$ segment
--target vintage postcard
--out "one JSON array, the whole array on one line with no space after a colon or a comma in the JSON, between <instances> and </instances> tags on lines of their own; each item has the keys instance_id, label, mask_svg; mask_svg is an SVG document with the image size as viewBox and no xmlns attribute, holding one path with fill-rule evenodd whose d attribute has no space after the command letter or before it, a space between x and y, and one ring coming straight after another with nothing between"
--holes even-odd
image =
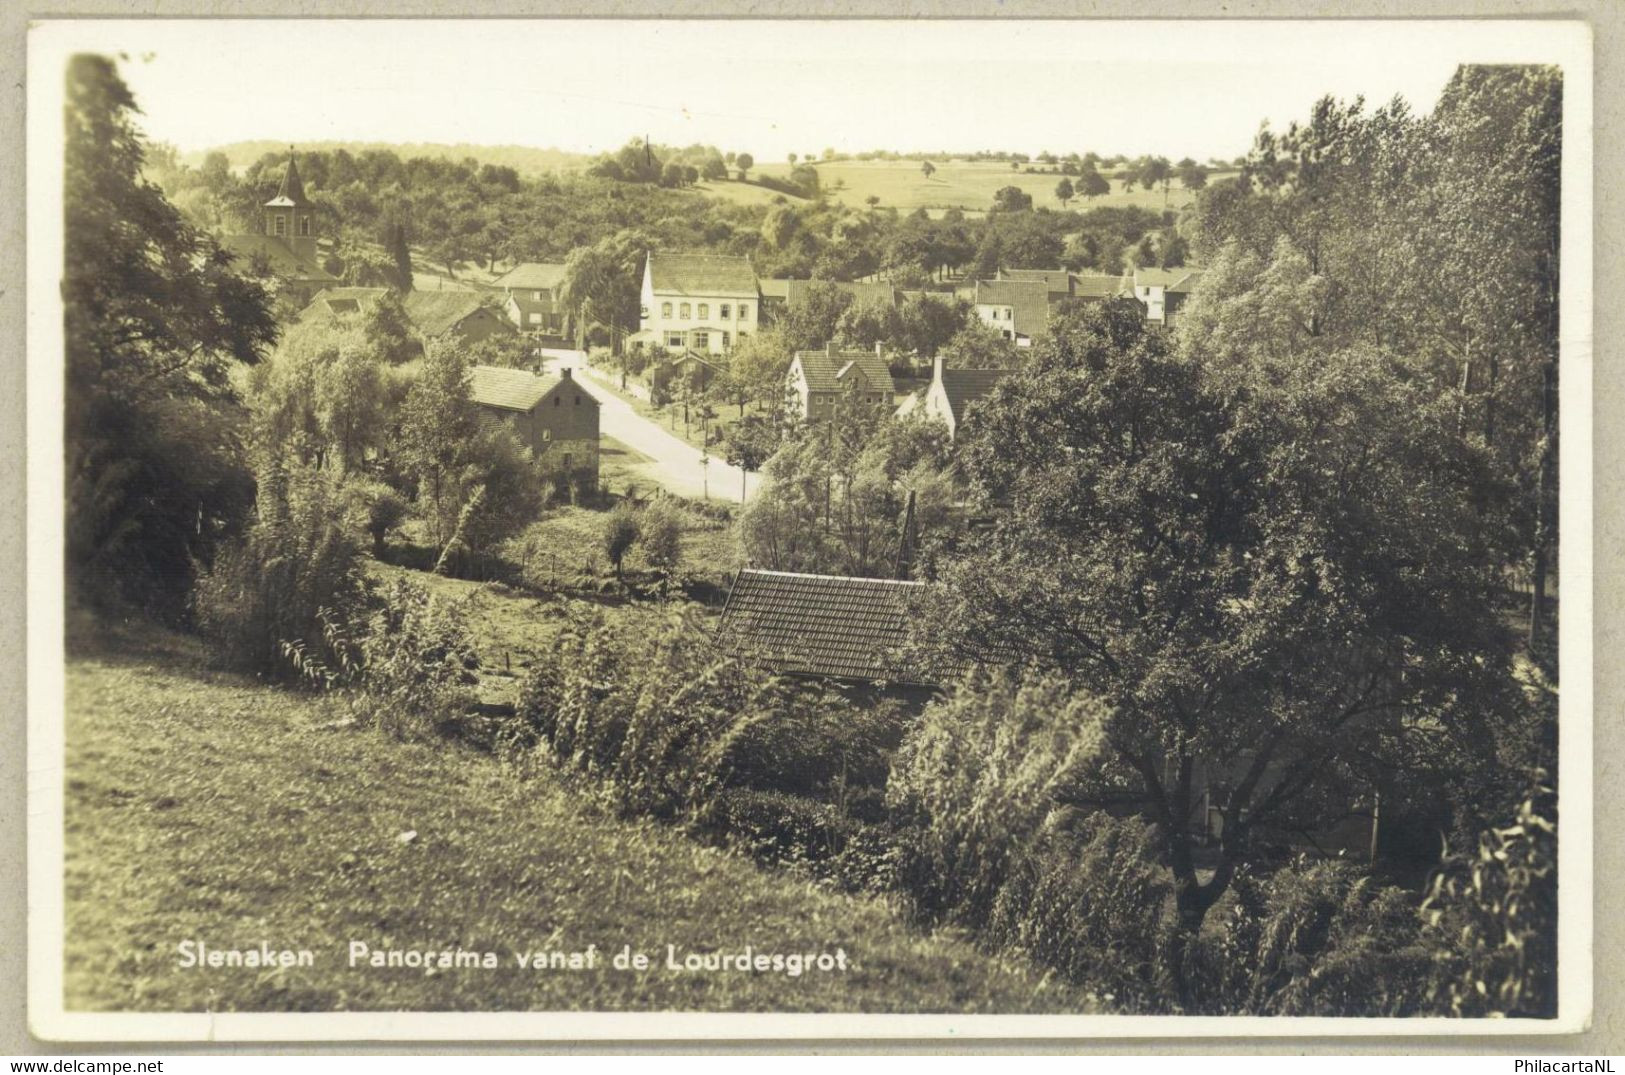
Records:
<instances>
[{"instance_id":1,"label":"vintage postcard","mask_svg":"<svg viewBox=\"0 0 1625 1075\"><path fill-rule=\"evenodd\" d=\"M39 1037L65 1041L726 1039L1563 1033L1583 1028L1591 1011L1591 35L1580 21L1132 21L1005 20L41 20L28 40L29 1022Z\"/></svg>"}]
</instances>

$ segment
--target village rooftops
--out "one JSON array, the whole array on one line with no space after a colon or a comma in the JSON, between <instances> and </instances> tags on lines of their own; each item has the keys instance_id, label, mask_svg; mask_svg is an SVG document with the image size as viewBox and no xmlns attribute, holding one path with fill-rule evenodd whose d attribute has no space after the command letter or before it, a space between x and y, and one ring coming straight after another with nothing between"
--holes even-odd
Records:
<instances>
[{"instance_id":1,"label":"village rooftops","mask_svg":"<svg viewBox=\"0 0 1625 1075\"><path fill-rule=\"evenodd\" d=\"M535 374L525 370L490 366L473 366L471 370L471 401L482 406L518 412L530 412L558 385L567 381L572 384L585 396L596 400L566 371L560 376Z\"/></svg>"},{"instance_id":2,"label":"village rooftops","mask_svg":"<svg viewBox=\"0 0 1625 1075\"><path fill-rule=\"evenodd\" d=\"M403 305L414 326L424 335L431 338L439 336L458 324L484 304L483 293L468 291L414 291L404 295Z\"/></svg>"},{"instance_id":3,"label":"village rooftops","mask_svg":"<svg viewBox=\"0 0 1625 1075\"><path fill-rule=\"evenodd\" d=\"M1078 298L1091 299L1108 298L1123 295L1125 290L1123 278L1117 275L1101 274L1073 274L1073 295Z\"/></svg>"},{"instance_id":4,"label":"village rooftops","mask_svg":"<svg viewBox=\"0 0 1625 1075\"><path fill-rule=\"evenodd\" d=\"M895 393L896 387L886 360L875 352L860 349L852 350L835 350L831 348L796 352L809 391L816 392L836 391L851 383L853 371L860 371L874 391L886 393L888 398Z\"/></svg>"},{"instance_id":5,"label":"village rooftops","mask_svg":"<svg viewBox=\"0 0 1625 1075\"><path fill-rule=\"evenodd\" d=\"M298 320L302 322L327 320L337 316L349 316L369 312L388 291L384 288L352 287L330 287L319 291L298 315Z\"/></svg>"},{"instance_id":6,"label":"village rooftops","mask_svg":"<svg viewBox=\"0 0 1625 1075\"><path fill-rule=\"evenodd\" d=\"M1009 307L1013 312L1014 331L1029 337L1036 335L1047 324L1049 309L1049 286L1041 280L976 280L974 292L974 303L979 306L983 305Z\"/></svg>"},{"instance_id":7,"label":"village rooftops","mask_svg":"<svg viewBox=\"0 0 1625 1075\"><path fill-rule=\"evenodd\" d=\"M237 260L236 271L247 271L255 259L263 258L270 271L277 276L293 280L337 283L339 278L326 271L313 260L298 255L284 238L262 234L228 234L219 237L220 246Z\"/></svg>"},{"instance_id":8,"label":"village rooftops","mask_svg":"<svg viewBox=\"0 0 1625 1075\"><path fill-rule=\"evenodd\" d=\"M757 276L748 258L723 255L652 253L648 255L648 269L652 290L658 294L758 297Z\"/></svg>"},{"instance_id":9,"label":"village rooftops","mask_svg":"<svg viewBox=\"0 0 1625 1075\"><path fill-rule=\"evenodd\" d=\"M716 639L725 649L748 659L755 658L780 673L933 687L954 678L959 668L933 669L911 661L904 649L913 612L911 603L925 588L917 582L745 569L737 573L721 618Z\"/></svg>"},{"instance_id":10,"label":"village rooftops","mask_svg":"<svg viewBox=\"0 0 1625 1075\"><path fill-rule=\"evenodd\" d=\"M527 262L517 265L493 282L493 287L514 291L550 291L562 284L565 274L565 266L561 263L542 263Z\"/></svg>"},{"instance_id":11,"label":"village rooftops","mask_svg":"<svg viewBox=\"0 0 1625 1075\"><path fill-rule=\"evenodd\" d=\"M942 388L953 414L955 428L964 421L967 409L974 403L988 395L999 382L1013 371L996 368L960 369L942 368L936 372L942 384Z\"/></svg>"},{"instance_id":12,"label":"village rooftops","mask_svg":"<svg viewBox=\"0 0 1625 1075\"><path fill-rule=\"evenodd\" d=\"M1045 283L1051 298L1070 296L1073 292L1073 278L1070 272L1060 269L1054 270L1013 268L1011 269L1000 269L997 276L998 280L1006 280Z\"/></svg>"},{"instance_id":13,"label":"village rooftops","mask_svg":"<svg viewBox=\"0 0 1625 1075\"><path fill-rule=\"evenodd\" d=\"M791 279L786 281L786 305L794 311L805 304L814 287L833 287L852 296L855 305L860 307L893 306L897 305L897 294L894 285L884 282L856 282Z\"/></svg>"},{"instance_id":14,"label":"village rooftops","mask_svg":"<svg viewBox=\"0 0 1625 1075\"><path fill-rule=\"evenodd\" d=\"M1160 287L1167 293L1187 293L1195 290L1199 285L1203 274L1201 270L1182 268L1173 269L1141 268L1133 272L1133 286L1137 288Z\"/></svg>"}]
</instances>

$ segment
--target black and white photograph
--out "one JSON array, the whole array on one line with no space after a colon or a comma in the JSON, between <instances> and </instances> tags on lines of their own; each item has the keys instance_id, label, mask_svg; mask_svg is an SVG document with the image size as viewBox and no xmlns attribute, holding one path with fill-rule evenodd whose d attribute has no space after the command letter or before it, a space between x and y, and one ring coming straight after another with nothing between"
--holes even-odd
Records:
<instances>
[{"instance_id":1,"label":"black and white photograph","mask_svg":"<svg viewBox=\"0 0 1625 1075\"><path fill-rule=\"evenodd\" d=\"M622 1038L1557 1033L1581 1028L1591 1005L1591 39L1583 22L562 19L44 19L29 36L29 1000L33 1033L52 1040Z\"/></svg>"}]
</instances>

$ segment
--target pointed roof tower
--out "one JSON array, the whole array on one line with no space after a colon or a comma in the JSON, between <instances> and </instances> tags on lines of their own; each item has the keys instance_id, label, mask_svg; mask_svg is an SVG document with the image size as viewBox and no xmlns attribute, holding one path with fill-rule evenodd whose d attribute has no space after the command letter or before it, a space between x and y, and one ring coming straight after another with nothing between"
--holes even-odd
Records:
<instances>
[{"instance_id":1,"label":"pointed roof tower","mask_svg":"<svg viewBox=\"0 0 1625 1075\"><path fill-rule=\"evenodd\" d=\"M268 207L289 207L302 208L311 205L305 195L301 178L298 172L292 147L290 145L290 157L276 196L265 204Z\"/></svg>"}]
</instances>

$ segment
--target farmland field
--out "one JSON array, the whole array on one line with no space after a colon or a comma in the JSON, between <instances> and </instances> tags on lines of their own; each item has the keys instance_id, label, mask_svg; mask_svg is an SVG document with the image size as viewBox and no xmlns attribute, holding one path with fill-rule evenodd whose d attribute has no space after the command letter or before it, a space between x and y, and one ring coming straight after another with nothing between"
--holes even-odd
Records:
<instances>
[{"instance_id":1,"label":"farmland field","mask_svg":"<svg viewBox=\"0 0 1625 1075\"><path fill-rule=\"evenodd\" d=\"M915 208L985 210L991 206L996 190L1012 184L1032 196L1035 207L1061 209L1053 191L1063 176L1048 170L1052 166L1032 165L1046 169L1041 172L1015 172L1007 162L933 161L937 170L927 179L918 160L847 161L817 164L822 188L846 205L863 206L870 195L879 196L879 205L910 212ZM1165 208L1162 190L1126 189L1124 183L1114 180L1112 193L1092 200L1074 199L1068 208L1085 209L1107 206L1134 206L1157 210ZM1193 194L1174 183L1167 194L1167 207L1178 210L1193 200ZM787 178L791 167L785 162L758 165L757 172ZM1226 177L1222 174L1214 174L1210 180Z\"/></svg>"}]
</instances>

